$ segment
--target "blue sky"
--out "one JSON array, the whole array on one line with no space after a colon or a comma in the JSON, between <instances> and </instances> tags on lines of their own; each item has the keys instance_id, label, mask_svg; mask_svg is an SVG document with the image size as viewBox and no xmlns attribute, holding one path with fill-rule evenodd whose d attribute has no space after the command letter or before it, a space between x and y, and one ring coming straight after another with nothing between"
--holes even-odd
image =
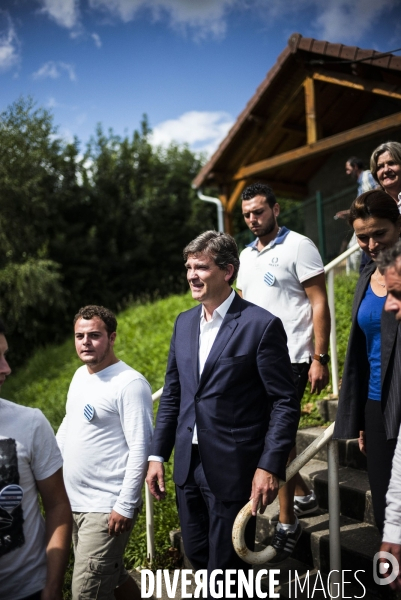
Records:
<instances>
[{"instance_id":1,"label":"blue sky","mask_svg":"<svg viewBox=\"0 0 401 600\"><path fill-rule=\"evenodd\" d=\"M305 36L385 51L401 47L401 0L204 0L0 0L0 110L22 95L32 95L38 104L52 110L61 135L70 140L75 135L85 144L99 122L121 135L138 128L143 113L147 114L154 133L154 142L164 144L174 140L210 154L225 135L285 46L291 33L298 32Z\"/></svg>"}]
</instances>

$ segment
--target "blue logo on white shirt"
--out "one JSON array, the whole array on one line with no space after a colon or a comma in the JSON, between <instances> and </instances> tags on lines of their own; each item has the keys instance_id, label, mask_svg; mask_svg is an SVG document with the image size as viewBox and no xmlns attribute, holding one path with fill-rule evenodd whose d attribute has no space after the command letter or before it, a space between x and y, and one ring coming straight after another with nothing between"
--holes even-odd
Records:
<instances>
[{"instance_id":1,"label":"blue logo on white shirt","mask_svg":"<svg viewBox=\"0 0 401 600\"><path fill-rule=\"evenodd\" d=\"M23 496L23 489L18 485L11 484L5 487L1 490L0 495L0 507L8 512L12 512L15 508L19 506L22 500Z\"/></svg>"},{"instance_id":2,"label":"blue logo on white shirt","mask_svg":"<svg viewBox=\"0 0 401 600\"><path fill-rule=\"evenodd\" d=\"M272 273L268 272L266 272L264 276L264 280L267 285L269 286L273 286L275 282L275 277Z\"/></svg>"},{"instance_id":3,"label":"blue logo on white shirt","mask_svg":"<svg viewBox=\"0 0 401 600\"><path fill-rule=\"evenodd\" d=\"M84 408L84 415L87 420L90 421L93 419L95 412L95 410L93 406L89 404L86 404Z\"/></svg>"}]
</instances>

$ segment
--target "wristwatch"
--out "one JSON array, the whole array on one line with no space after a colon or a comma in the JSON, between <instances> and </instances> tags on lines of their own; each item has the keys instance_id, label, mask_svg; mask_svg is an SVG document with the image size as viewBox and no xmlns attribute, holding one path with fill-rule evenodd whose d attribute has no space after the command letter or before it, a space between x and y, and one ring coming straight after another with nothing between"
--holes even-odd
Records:
<instances>
[{"instance_id":1,"label":"wristwatch","mask_svg":"<svg viewBox=\"0 0 401 600\"><path fill-rule=\"evenodd\" d=\"M323 366L328 364L330 360L330 356L327 354L314 354L313 359L319 361Z\"/></svg>"}]
</instances>

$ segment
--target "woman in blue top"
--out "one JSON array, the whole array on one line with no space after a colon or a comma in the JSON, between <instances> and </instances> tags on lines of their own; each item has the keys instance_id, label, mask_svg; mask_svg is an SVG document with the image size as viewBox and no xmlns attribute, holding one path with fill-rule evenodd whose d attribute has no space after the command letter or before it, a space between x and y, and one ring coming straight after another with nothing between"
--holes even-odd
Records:
<instances>
[{"instance_id":1,"label":"woman in blue top","mask_svg":"<svg viewBox=\"0 0 401 600\"><path fill-rule=\"evenodd\" d=\"M379 252L394 245L398 241L401 231L401 218L396 204L392 198L382 190L371 190L358 197L351 205L349 220L354 229L359 245L368 256L369 260L356 286L352 314L352 324L344 369L334 436L338 439L359 438L359 448L367 454L368 475L371 488L374 514L377 526L382 531L384 519L385 499L390 477L392 460L401 419L401 352L398 348L401 344L397 344L398 324L393 315L383 311L386 295L384 277L375 264Z\"/></svg>"}]
</instances>

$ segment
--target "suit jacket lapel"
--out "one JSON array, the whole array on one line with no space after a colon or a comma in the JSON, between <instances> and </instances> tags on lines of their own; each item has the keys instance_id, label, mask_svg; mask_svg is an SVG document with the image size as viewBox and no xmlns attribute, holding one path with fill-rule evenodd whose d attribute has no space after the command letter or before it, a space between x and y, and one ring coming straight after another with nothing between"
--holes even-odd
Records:
<instances>
[{"instance_id":1,"label":"suit jacket lapel","mask_svg":"<svg viewBox=\"0 0 401 600\"><path fill-rule=\"evenodd\" d=\"M386 373L394 347L398 329L398 322L395 318L393 313L388 313L383 309L381 320L381 336L382 340L381 349L381 379L383 384L386 374Z\"/></svg>"},{"instance_id":2,"label":"suit jacket lapel","mask_svg":"<svg viewBox=\"0 0 401 600\"><path fill-rule=\"evenodd\" d=\"M200 318L201 314L202 306L200 306L198 311L194 311L194 316L192 320L191 326L190 337L190 344L192 361L192 365L194 377L196 384L200 383L199 382L199 361L198 357L199 353L199 346L200 324Z\"/></svg>"},{"instance_id":3,"label":"suit jacket lapel","mask_svg":"<svg viewBox=\"0 0 401 600\"><path fill-rule=\"evenodd\" d=\"M240 308L241 298L236 294L234 299L225 317L217 335L205 364L199 383L200 388L207 380L211 371L237 327L237 319L240 315Z\"/></svg>"},{"instance_id":4,"label":"suit jacket lapel","mask_svg":"<svg viewBox=\"0 0 401 600\"><path fill-rule=\"evenodd\" d=\"M370 281L370 278L373 272L376 268L375 262L370 261L365 267L360 275L361 282L364 281L363 285L357 286L355 293L353 305L353 313L352 317L353 323L356 319L356 316L363 298L365 294Z\"/></svg>"}]
</instances>

